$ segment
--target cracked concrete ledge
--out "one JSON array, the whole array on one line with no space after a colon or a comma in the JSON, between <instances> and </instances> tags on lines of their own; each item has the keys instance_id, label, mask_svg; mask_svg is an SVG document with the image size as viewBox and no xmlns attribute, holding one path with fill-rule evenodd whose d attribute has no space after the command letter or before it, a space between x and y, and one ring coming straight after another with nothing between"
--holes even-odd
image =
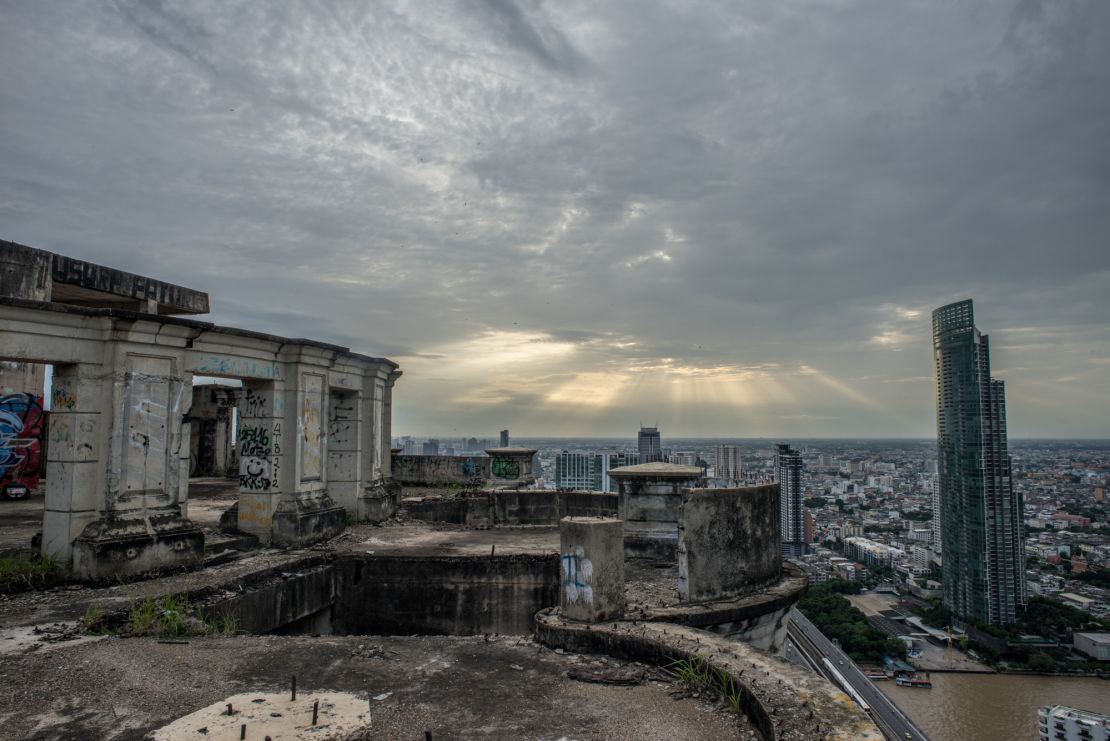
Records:
<instances>
[{"instance_id":1,"label":"cracked concrete ledge","mask_svg":"<svg viewBox=\"0 0 1110 741\"><path fill-rule=\"evenodd\" d=\"M767 741L797 741L819 739L826 741L883 741L884 736L870 718L846 695L822 679L745 644L732 641L707 631L668 623L619 621L590 624L565 621L555 607L537 613L535 619L535 638L545 645L579 653L599 653L665 666L675 659L689 659L696 655L704 657L712 670L727 672L742 690L744 697L743 707L746 715Z\"/></svg>"},{"instance_id":2,"label":"cracked concrete ledge","mask_svg":"<svg viewBox=\"0 0 1110 741\"><path fill-rule=\"evenodd\" d=\"M788 608L797 602L807 588L807 578L799 568L789 564L783 564L783 575L770 584L755 585L747 593L726 599L691 603L676 603L659 607L630 603L626 614L645 621L670 623L695 627L735 622L757 617Z\"/></svg>"}]
</instances>

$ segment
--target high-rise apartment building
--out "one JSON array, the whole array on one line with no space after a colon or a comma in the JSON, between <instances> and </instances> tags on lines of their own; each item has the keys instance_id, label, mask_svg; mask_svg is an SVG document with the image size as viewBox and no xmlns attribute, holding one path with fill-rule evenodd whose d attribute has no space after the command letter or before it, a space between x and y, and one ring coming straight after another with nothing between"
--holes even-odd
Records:
<instances>
[{"instance_id":1,"label":"high-rise apartment building","mask_svg":"<svg viewBox=\"0 0 1110 741\"><path fill-rule=\"evenodd\" d=\"M617 492L617 485L609 476L609 471L615 468L637 464L639 460L637 453L627 452L572 452L564 450L555 457L555 488L560 490Z\"/></svg>"},{"instance_id":2,"label":"high-rise apartment building","mask_svg":"<svg viewBox=\"0 0 1110 741\"><path fill-rule=\"evenodd\" d=\"M776 478L780 488L780 526L782 545L782 556L787 557L799 557L805 554L804 510L802 496L802 455L787 444L781 443L777 445L776 462Z\"/></svg>"},{"instance_id":3,"label":"high-rise apartment building","mask_svg":"<svg viewBox=\"0 0 1110 741\"><path fill-rule=\"evenodd\" d=\"M1026 604L1025 562L1022 496L1013 489L1008 448L1003 382L990 378L989 341L975 327L972 300L965 300L936 309L932 314L937 410L939 490L943 557L942 574L944 602L956 617L975 619L997 625L1013 623Z\"/></svg>"},{"instance_id":4,"label":"high-rise apartment building","mask_svg":"<svg viewBox=\"0 0 1110 741\"><path fill-rule=\"evenodd\" d=\"M738 445L717 444L714 448L715 464L714 462L715 478L723 479L730 484L738 484L741 480L741 460Z\"/></svg>"},{"instance_id":5,"label":"high-rise apartment building","mask_svg":"<svg viewBox=\"0 0 1110 741\"><path fill-rule=\"evenodd\" d=\"M662 461L663 459L660 433L657 427L645 427L641 425L638 436L638 449L640 462L643 463Z\"/></svg>"},{"instance_id":6,"label":"high-rise apartment building","mask_svg":"<svg viewBox=\"0 0 1110 741\"><path fill-rule=\"evenodd\" d=\"M555 457L555 488L562 490L587 491L604 491L607 472L608 456L603 454L572 452L564 450Z\"/></svg>"},{"instance_id":7,"label":"high-rise apartment building","mask_svg":"<svg viewBox=\"0 0 1110 741\"><path fill-rule=\"evenodd\" d=\"M509 430L505 429L500 431L499 438L499 447L504 448L509 447L510 443Z\"/></svg>"}]
</instances>

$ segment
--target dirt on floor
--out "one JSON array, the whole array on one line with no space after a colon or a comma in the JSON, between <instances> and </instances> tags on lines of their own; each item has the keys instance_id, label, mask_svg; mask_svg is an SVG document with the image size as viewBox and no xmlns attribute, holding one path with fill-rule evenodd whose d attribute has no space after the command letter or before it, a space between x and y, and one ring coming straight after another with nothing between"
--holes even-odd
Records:
<instances>
[{"instance_id":1,"label":"dirt on floor","mask_svg":"<svg viewBox=\"0 0 1110 741\"><path fill-rule=\"evenodd\" d=\"M332 690L359 693L371 708L373 737L386 739L463 738L567 739L748 739L757 737L747 721L705 697L693 697L657 669L604 657L569 654L544 648L526 637L243 636L232 638L196 638L167 642L148 638L108 638L73 645L59 644L5 657L0 664L0 737L16 739L137 739L177 718L236 693L256 691L286 692L293 674L301 692Z\"/></svg>"}]
</instances>

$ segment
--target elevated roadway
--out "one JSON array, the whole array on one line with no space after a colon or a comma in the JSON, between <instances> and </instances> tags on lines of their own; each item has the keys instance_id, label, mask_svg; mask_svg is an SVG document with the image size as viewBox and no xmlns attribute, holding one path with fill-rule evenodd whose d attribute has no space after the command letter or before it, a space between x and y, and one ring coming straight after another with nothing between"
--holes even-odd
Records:
<instances>
[{"instance_id":1,"label":"elevated roadway","mask_svg":"<svg viewBox=\"0 0 1110 741\"><path fill-rule=\"evenodd\" d=\"M854 661L820 632L801 612L795 608L790 611L788 638L794 651L812 668L840 687L869 713L874 721L889 739L927 741L927 736L857 667Z\"/></svg>"}]
</instances>

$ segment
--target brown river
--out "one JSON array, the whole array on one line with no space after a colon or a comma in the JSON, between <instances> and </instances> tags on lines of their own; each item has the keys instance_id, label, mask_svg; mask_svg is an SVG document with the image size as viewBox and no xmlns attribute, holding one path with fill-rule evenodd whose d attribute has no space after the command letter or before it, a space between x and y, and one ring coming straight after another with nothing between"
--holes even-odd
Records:
<instances>
[{"instance_id":1,"label":"brown river","mask_svg":"<svg viewBox=\"0 0 1110 741\"><path fill-rule=\"evenodd\" d=\"M1091 678L955 673L931 673L932 689L901 688L887 681L875 683L934 741L1036 741L1039 737L1037 727L1037 710L1044 705L1059 704L1110 714L1110 680Z\"/></svg>"}]
</instances>

